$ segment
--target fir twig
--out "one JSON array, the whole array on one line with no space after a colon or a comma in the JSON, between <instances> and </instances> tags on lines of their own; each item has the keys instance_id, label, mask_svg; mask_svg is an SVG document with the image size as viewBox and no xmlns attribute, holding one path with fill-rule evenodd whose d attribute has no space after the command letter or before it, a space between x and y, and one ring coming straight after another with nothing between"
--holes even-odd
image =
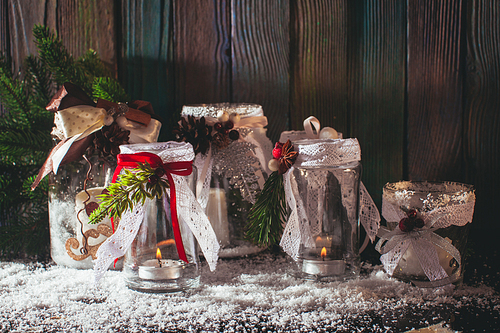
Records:
<instances>
[{"instance_id":1,"label":"fir twig","mask_svg":"<svg viewBox=\"0 0 500 333\"><path fill-rule=\"evenodd\" d=\"M96 224L100 222L108 215L113 218L120 218L125 211L133 209L134 205L139 204L143 205L147 199L161 198L169 185L166 179L156 176L155 171L148 163L138 163L138 168L130 170L124 169L124 174L120 175L119 180L115 183L110 184L107 188L107 192L98 196L101 201L99 207L90 214L89 221L90 224Z\"/></svg>"},{"instance_id":2,"label":"fir twig","mask_svg":"<svg viewBox=\"0 0 500 333\"><path fill-rule=\"evenodd\" d=\"M283 229L282 223L286 218L286 202L282 175L275 171L270 175L258 196L256 202L252 207L249 213L246 236L246 239L259 246L264 246L275 245L279 243Z\"/></svg>"},{"instance_id":3,"label":"fir twig","mask_svg":"<svg viewBox=\"0 0 500 333\"><path fill-rule=\"evenodd\" d=\"M97 100L99 98L114 102L116 103L121 102L127 102L131 100L117 81L111 78L107 77L96 77L94 80L92 88L93 88L93 98Z\"/></svg>"}]
</instances>

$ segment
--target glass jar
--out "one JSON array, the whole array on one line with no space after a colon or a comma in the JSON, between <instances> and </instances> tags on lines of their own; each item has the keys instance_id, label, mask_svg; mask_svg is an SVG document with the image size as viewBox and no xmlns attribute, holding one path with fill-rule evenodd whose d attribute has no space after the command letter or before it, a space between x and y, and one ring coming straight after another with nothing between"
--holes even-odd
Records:
<instances>
[{"instance_id":1,"label":"glass jar","mask_svg":"<svg viewBox=\"0 0 500 333\"><path fill-rule=\"evenodd\" d=\"M191 192L192 198L196 200L193 193L196 182L196 169L195 166L189 176L177 176L173 175L174 179L177 205L177 214L181 240L187 261L182 261L178 249L177 238L175 237L170 205L171 201L169 189L160 199L147 199L143 207L144 211L137 234L125 254L123 271L126 283L129 288L140 291L158 293L175 292L199 286L200 276L200 266L198 242L186 220L191 218L182 214L184 212L178 208L183 205L182 201L187 191ZM190 155L189 162L194 157L191 146L183 143L170 142L151 144L125 145L120 146L122 154L131 154L141 152L147 152L159 155L164 163L187 161L179 156Z\"/></svg>"},{"instance_id":2,"label":"glass jar","mask_svg":"<svg viewBox=\"0 0 500 333\"><path fill-rule=\"evenodd\" d=\"M288 172L284 174L285 193L292 212L284 232L281 245L297 262L299 272L303 278L326 281L357 277L360 270L359 245L359 198L361 170L359 145L356 139L325 139L307 139L293 142L295 149L298 153L296 162ZM301 244L294 251L294 244Z\"/></svg>"},{"instance_id":3,"label":"glass jar","mask_svg":"<svg viewBox=\"0 0 500 333\"><path fill-rule=\"evenodd\" d=\"M475 199L474 188L470 185L454 182L404 181L386 184L383 189L383 201L382 214L387 222L387 229L381 232L381 240L376 248L383 254L381 259L387 272L393 276L404 281L411 282L422 287L435 287L452 283L456 284L461 282L463 278L463 264L462 260L467 240L469 224L472 220Z\"/></svg>"},{"instance_id":4,"label":"glass jar","mask_svg":"<svg viewBox=\"0 0 500 333\"><path fill-rule=\"evenodd\" d=\"M193 116L197 119L204 117L206 124L212 127L212 139L207 153L197 153L195 160L198 172L197 198L209 218L221 247L219 254L221 258L239 257L260 252L264 249L254 245L244 239L247 216L269 173L267 163L271 159L272 143L266 136L266 130L267 120L260 105L239 103L220 103L216 104L187 105L183 107L181 117ZM231 121L231 129L238 132L237 139L232 138L229 144L221 145L216 143L216 123L226 126L226 120ZM225 113L227 120L222 117Z\"/></svg>"},{"instance_id":5,"label":"glass jar","mask_svg":"<svg viewBox=\"0 0 500 333\"><path fill-rule=\"evenodd\" d=\"M116 159L112 157L103 158L95 154L86 159L82 159L60 166L57 174L49 174L49 213L50 235L51 257L57 264L73 268L92 269L92 260L96 259L95 255L98 248L112 233L111 220L107 218L97 225L89 224L89 215L98 205L97 197L110 183L116 164Z\"/></svg>"}]
</instances>

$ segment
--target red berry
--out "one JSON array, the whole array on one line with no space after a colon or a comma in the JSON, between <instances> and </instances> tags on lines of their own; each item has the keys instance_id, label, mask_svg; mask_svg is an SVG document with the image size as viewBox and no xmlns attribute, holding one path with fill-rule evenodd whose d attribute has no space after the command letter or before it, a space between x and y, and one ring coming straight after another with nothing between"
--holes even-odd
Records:
<instances>
[{"instance_id":1,"label":"red berry","mask_svg":"<svg viewBox=\"0 0 500 333\"><path fill-rule=\"evenodd\" d=\"M232 129L234 127L234 123L232 121L228 120L229 121L225 122L224 127L227 129Z\"/></svg>"},{"instance_id":2,"label":"red berry","mask_svg":"<svg viewBox=\"0 0 500 333\"><path fill-rule=\"evenodd\" d=\"M275 144L275 148L277 148L281 149L282 148L284 144L280 142L278 142Z\"/></svg>"},{"instance_id":3,"label":"red berry","mask_svg":"<svg viewBox=\"0 0 500 333\"><path fill-rule=\"evenodd\" d=\"M411 218L415 218L417 217L417 213L416 210L412 209L410 209L407 214L408 217Z\"/></svg>"},{"instance_id":4,"label":"red berry","mask_svg":"<svg viewBox=\"0 0 500 333\"><path fill-rule=\"evenodd\" d=\"M156 169L155 168L155 172L154 170L156 176L161 177L165 174L165 172L163 168L160 167Z\"/></svg>"},{"instance_id":5,"label":"red berry","mask_svg":"<svg viewBox=\"0 0 500 333\"><path fill-rule=\"evenodd\" d=\"M148 182L152 184L156 184L158 182L159 178L159 177L155 175L151 175L148 179Z\"/></svg>"},{"instance_id":6,"label":"red berry","mask_svg":"<svg viewBox=\"0 0 500 333\"><path fill-rule=\"evenodd\" d=\"M404 232L408 232L413 230L414 226L412 222L409 218L404 218L400 220L399 225L400 230Z\"/></svg>"},{"instance_id":7,"label":"red berry","mask_svg":"<svg viewBox=\"0 0 500 333\"><path fill-rule=\"evenodd\" d=\"M420 228L424 227L425 223L421 218L416 218L418 219L415 219L414 223L415 227Z\"/></svg>"},{"instance_id":8,"label":"red berry","mask_svg":"<svg viewBox=\"0 0 500 333\"><path fill-rule=\"evenodd\" d=\"M217 132L218 131L222 129L222 123L219 122L214 124L214 128Z\"/></svg>"},{"instance_id":9,"label":"red berry","mask_svg":"<svg viewBox=\"0 0 500 333\"><path fill-rule=\"evenodd\" d=\"M279 159L281 157L282 149L280 148L274 148L272 152L273 158L275 159Z\"/></svg>"}]
</instances>

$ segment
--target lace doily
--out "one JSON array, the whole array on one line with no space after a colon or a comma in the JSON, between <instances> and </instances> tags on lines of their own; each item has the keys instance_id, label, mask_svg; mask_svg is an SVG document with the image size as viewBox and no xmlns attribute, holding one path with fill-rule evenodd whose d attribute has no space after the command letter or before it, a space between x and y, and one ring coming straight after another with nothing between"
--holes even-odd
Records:
<instances>
[{"instance_id":1,"label":"lace doily","mask_svg":"<svg viewBox=\"0 0 500 333\"><path fill-rule=\"evenodd\" d=\"M196 238L211 270L215 269L218 256L219 246L216 236L208 219L193 193L189 187L184 177L171 174L175 184L178 219L188 227ZM97 258L94 262L95 279L98 281L115 259L124 255L132 243L145 217L144 205L136 205L132 211L128 211L123 214L118 228L113 235L102 244L97 252ZM194 159L194 153L192 147L189 143L168 142L162 143L125 145L120 146L122 154L131 154L141 152L148 152L156 154L162 159L163 163L168 163L180 161L188 161ZM168 197L171 193L167 191ZM168 203L164 203L167 208Z\"/></svg>"},{"instance_id":2,"label":"lace doily","mask_svg":"<svg viewBox=\"0 0 500 333\"><path fill-rule=\"evenodd\" d=\"M262 116L264 115L263 110L261 105L248 103L216 103L214 104L209 104L187 105L182 107L181 116L185 117L189 115L196 117L208 117L217 118L218 112L223 111L227 112L229 114L233 113L237 113L242 117L249 117Z\"/></svg>"}]
</instances>

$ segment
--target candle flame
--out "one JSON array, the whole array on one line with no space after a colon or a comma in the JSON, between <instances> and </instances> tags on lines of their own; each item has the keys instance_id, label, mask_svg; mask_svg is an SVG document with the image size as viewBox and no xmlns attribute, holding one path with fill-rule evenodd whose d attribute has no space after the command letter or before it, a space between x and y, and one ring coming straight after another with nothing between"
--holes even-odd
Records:
<instances>
[{"instance_id":1,"label":"candle flame","mask_svg":"<svg viewBox=\"0 0 500 333\"><path fill-rule=\"evenodd\" d=\"M327 254L327 252L326 247L323 247L320 254L323 260L326 256Z\"/></svg>"},{"instance_id":2,"label":"candle flame","mask_svg":"<svg viewBox=\"0 0 500 333\"><path fill-rule=\"evenodd\" d=\"M159 248L157 248L156 257L156 259L160 260L162 259L161 252Z\"/></svg>"}]
</instances>

